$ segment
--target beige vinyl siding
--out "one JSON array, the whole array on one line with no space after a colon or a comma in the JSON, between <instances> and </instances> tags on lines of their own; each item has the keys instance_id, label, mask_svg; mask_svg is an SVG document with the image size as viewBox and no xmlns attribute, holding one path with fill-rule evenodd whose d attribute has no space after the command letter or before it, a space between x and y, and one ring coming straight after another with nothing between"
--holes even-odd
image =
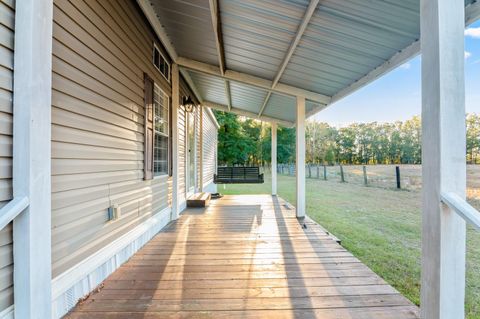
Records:
<instances>
[{"instance_id":1,"label":"beige vinyl siding","mask_svg":"<svg viewBox=\"0 0 480 319\"><path fill-rule=\"evenodd\" d=\"M214 122L208 113L206 108L203 108L203 183L206 184L213 182L214 175L216 170L217 152L217 128Z\"/></svg>"},{"instance_id":2,"label":"beige vinyl siding","mask_svg":"<svg viewBox=\"0 0 480 319\"><path fill-rule=\"evenodd\" d=\"M203 107L197 107L195 113L195 122L196 128L195 126L196 142L196 188L198 192L202 189L202 185L200 185L201 181L202 167L202 141L201 137L202 131L201 133L202 128L201 123L201 114Z\"/></svg>"},{"instance_id":3,"label":"beige vinyl siding","mask_svg":"<svg viewBox=\"0 0 480 319\"><path fill-rule=\"evenodd\" d=\"M144 71L171 97L171 86L152 64L152 50L155 37L134 1L96 0L77 0L72 2L60 0L54 2L52 122L52 251L53 277L55 277L121 236L149 217L170 205L171 197L171 178L163 176L147 181L143 179L144 116ZM107 208L118 203L121 213L120 218L114 221L107 221Z\"/></svg>"},{"instance_id":4,"label":"beige vinyl siding","mask_svg":"<svg viewBox=\"0 0 480 319\"><path fill-rule=\"evenodd\" d=\"M0 208L7 204L13 197L12 190L12 162L13 108L13 74L14 22L15 16L14 1L1 1L0 4ZM0 231L0 312L4 310L13 304L13 256L12 225L10 224Z\"/></svg>"},{"instance_id":5,"label":"beige vinyl siding","mask_svg":"<svg viewBox=\"0 0 480 319\"><path fill-rule=\"evenodd\" d=\"M178 148L179 156L178 160L179 168L179 198L186 198L186 180L187 176L186 169L187 165L186 160L187 153L186 146L187 148L186 137L186 126L187 122L185 109L182 105L182 97L190 95L190 91L186 83L182 77L180 77L180 99L179 103L180 107L178 111L178 144Z\"/></svg>"}]
</instances>

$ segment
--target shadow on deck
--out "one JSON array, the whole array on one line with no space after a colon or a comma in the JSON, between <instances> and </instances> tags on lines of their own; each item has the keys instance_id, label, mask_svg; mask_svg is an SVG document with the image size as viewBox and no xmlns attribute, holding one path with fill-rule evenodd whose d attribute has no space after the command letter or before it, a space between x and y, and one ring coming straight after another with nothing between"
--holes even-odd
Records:
<instances>
[{"instance_id":1,"label":"shadow on deck","mask_svg":"<svg viewBox=\"0 0 480 319\"><path fill-rule=\"evenodd\" d=\"M391 318L418 318L418 309L394 289L326 234L322 228L310 220L306 220L307 228L303 228L296 218L294 209L282 199L266 195L227 196L212 202L208 208L187 209L177 221L171 223L127 262L105 281L102 288L76 307L66 318L259 318L320 318L324 319Z\"/></svg>"}]
</instances>

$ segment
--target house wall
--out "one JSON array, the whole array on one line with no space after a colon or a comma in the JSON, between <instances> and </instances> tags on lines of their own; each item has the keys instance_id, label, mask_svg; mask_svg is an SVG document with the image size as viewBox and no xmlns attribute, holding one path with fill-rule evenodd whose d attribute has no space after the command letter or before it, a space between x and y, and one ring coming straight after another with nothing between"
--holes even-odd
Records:
<instances>
[{"instance_id":1,"label":"house wall","mask_svg":"<svg viewBox=\"0 0 480 319\"><path fill-rule=\"evenodd\" d=\"M188 153L187 144L187 126L187 114L183 106L180 106L179 114L179 126L180 130L179 135L179 151L180 155L179 162L183 164L179 172L180 178L179 185L181 198L185 198L186 194L186 182L187 174L186 170L187 164L187 159L186 157ZM194 112L195 122L196 148L196 184L195 186L198 192L200 189L200 183L202 171L201 165L202 153L201 154L202 146L201 147L202 140L200 139L202 126L200 125L201 117L202 107L197 107ZM181 76L180 85L180 105L182 104L182 97L189 96L193 99L195 103L200 104L196 99L194 94L188 86L185 80Z\"/></svg>"},{"instance_id":2,"label":"house wall","mask_svg":"<svg viewBox=\"0 0 480 319\"><path fill-rule=\"evenodd\" d=\"M181 210L186 204L186 156L187 152L186 147L187 146L186 141L186 113L184 108L182 105L182 97L189 94L189 90L187 85L182 76L180 76L180 91L179 103L180 107L178 111L178 122L179 134L178 138L179 142L178 148L179 156L178 162L180 166L179 167L179 201Z\"/></svg>"},{"instance_id":3,"label":"house wall","mask_svg":"<svg viewBox=\"0 0 480 319\"><path fill-rule=\"evenodd\" d=\"M52 277L53 317L59 318L75 305L79 298L90 292L171 220L172 177L164 176L144 181L144 71L171 97L171 85L152 64L153 42L168 57L135 1L95 0L80 0L72 1L54 0L53 27L52 78ZM12 109L14 1L5 0L0 3L0 51L0 155L0 208L12 198ZM13 278L12 229L11 225L0 231L0 318L12 318ZM185 129L185 110L179 108L180 198L185 197ZM108 208L118 204L120 217L108 222ZM197 108L196 115L197 143L200 143L200 112L201 108ZM203 154L197 144L197 176L203 173L199 158ZM193 95L183 78L181 96Z\"/></svg>"},{"instance_id":4,"label":"house wall","mask_svg":"<svg viewBox=\"0 0 480 319\"><path fill-rule=\"evenodd\" d=\"M205 191L212 192L216 192L216 186L213 182L214 174L216 173L217 157L217 152L218 134L217 136L218 129L215 122L212 118L208 109L204 107L203 110L203 184Z\"/></svg>"},{"instance_id":5,"label":"house wall","mask_svg":"<svg viewBox=\"0 0 480 319\"><path fill-rule=\"evenodd\" d=\"M153 43L156 38L133 1L87 1L79 0L71 2L59 0L54 1L52 127L52 250L53 278L57 276L115 240L156 213L168 207L171 202L171 180L167 175L147 181L143 179L144 116L144 71L171 97L171 86L152 64ZM120 218L108 222L107 208L116 204L121 209Z\"/></svg>"},{"instance_id":6,"label":"house wall","mask_svg":"<svg viewBox=\"0 0 480 319\"><path fill-rule=\"evenodd\" d=\"M14 18L15 14L14 1L0 1L0 208L7 204L12 198L12 155L13 111L12 95L13 87L13 60L14 38ZM12 233L12 226L11 224L0 231L0 314L13 304L13 256Z\"/></svg>"},{"instance_id":7,"label":"house wall","mask_svg":"<svg viewBox=\"0 0 480 319\"><path fill-rule=\"evenodd\" d=\"M196 149L196 183L195 187L197 192L201 191L202 187L201 182L202 178L201 174L203 173L202 170L202 141L201 136L202 134L201 115L203 108L204 107L197 107L195 110L195 119Z\"/></svg>"}]
</instances>

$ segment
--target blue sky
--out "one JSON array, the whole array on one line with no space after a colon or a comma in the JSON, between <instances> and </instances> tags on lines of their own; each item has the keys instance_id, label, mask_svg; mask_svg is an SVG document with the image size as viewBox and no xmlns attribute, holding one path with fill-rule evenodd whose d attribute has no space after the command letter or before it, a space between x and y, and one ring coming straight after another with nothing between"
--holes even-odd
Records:
<instances>
[{"instance_id":1,"label":"blue sky","mask_svg":"<svg viewBox=\"0 0 480 319\"><path fill-rule=\"evenodd\" d=\"M313 117L319 121L326 122L336 126L342 126L354 122L389 122L397 120L405 120L421 113L421 62L420 57L416 57L383 77L332 105ZM466 105L467 112L480 113L480 20L467 28L465 39Z\"/></svg>"}]
</instances>

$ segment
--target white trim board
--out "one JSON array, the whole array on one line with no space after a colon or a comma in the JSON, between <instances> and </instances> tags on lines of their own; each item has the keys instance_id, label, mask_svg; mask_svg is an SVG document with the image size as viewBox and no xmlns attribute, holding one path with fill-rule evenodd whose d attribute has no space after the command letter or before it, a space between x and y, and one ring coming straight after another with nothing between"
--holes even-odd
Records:
<instances>
[{"instance_id":1,"label":"white trim board","mask_svg":"<svg viewBox=\"0 0 480 319\"><path fill-rule=\"evenodd\" d=\"M207 111L208 116L209 115L217 129L221 128L220 127L220 126L211 108L207 106L204 106Z\"/></svg>"},{"instance_id":2,"label":"white trim board","mask_svg":"<svg viewBox=\"0 0 480 319\"><path fill-rule=\"evenodd\" d=\"M60 318L73 308L80 299L92 291L104 280L124 263L163 228L171 221L171 207L167 207L110 244L101 249L75 266L60 275L52 280L52 318Z\"/></svg>"},{"instance_id":3,"label":"white trim board","mask_svg":"<svg viewBox=\"0 0 480 319\"><path fill-rule=\"evenodd\" d=\"M0 312L0 319L14 319L14 305L12 305Z\"/></svg>"}]
</instances>

